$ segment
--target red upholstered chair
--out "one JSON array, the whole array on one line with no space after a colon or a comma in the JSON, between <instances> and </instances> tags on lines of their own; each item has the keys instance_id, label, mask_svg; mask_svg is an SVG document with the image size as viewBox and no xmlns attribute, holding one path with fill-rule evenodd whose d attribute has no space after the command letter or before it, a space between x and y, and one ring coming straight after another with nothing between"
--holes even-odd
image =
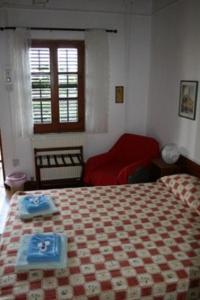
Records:
<instances>
[{"instance_id":1,"label":"red upholstered chair","mask_svg":"<svg viewBox=\"0 0 200 300\"><path fill-rule=\"evenodd\" d=\"M91 157L86 163L84 173L84 183L87 185L107 185L126 184L128 181L128 176L133 174L138 168L144 166L144 167L148 166L152 159L159 156L159 144L154 138L127 133L122 135L119 139L109 151L105 153Z\"/></svg>"}]
</instances>

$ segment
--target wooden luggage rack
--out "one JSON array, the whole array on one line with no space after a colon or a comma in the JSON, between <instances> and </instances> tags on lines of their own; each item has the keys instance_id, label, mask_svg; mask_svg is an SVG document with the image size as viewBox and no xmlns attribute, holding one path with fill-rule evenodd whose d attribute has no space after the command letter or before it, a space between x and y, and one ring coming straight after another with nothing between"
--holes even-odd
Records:
<instances>
[{"instance_id":1,"label":"wooden luggage rack","mask_svg":"<svg viewBox=\"0 0 200 300\"><path fill-rule=\"evenodd\" d=\"M68 183L73 184L81 183L82 181L83 168L84 164L83 155L83 147L81 146L73 146L75 147L71 147L39 148L34 148L35 169L37 186L39 188L45 184L48 185L52 183L56 183L56 181ZM80 177L70 178L58 180L52 180L42 181L41 178L41 169L48 168L72 167L77 167L80 166L81 168Z\"/></svg>"}]
</instances>

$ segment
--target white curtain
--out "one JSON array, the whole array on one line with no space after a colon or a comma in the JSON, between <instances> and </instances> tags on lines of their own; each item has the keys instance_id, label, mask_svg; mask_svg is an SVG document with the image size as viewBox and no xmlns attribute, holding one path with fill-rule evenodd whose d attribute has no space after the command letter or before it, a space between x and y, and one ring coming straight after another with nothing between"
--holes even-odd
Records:
<instances>
[{"instance_id":1,"label":"white curtain","mask_svg":"<svg viewBox=\"0 0 200 300\"><path fill-rule=\"evenodd\" d=\"M17 29L14 31L9 31L7 36L8 40L8 57L7 70L5 70L6 76L8 76L7 81L7 87L11 104L11 113L14 132L15 138L22 137L30 137L33 133L32 103L31 96L31 81L29 61L30 34L30 33L27 29ZM9 80L9 75L10 77L10 83Z\"/></svg>"},{"instance_id":2,"label":"white curtain","mask_svg":"<svg viewBox=\"0 0 200 300\"><path fill-rule=\"evenodd\" d=\"M85 32L86 56L86 131L89 133L102 133L107 132L108 128L108 109L109 87L109 62L108 39L108 34L103 30L90 30Z\"/></svg>"}]
</instances>

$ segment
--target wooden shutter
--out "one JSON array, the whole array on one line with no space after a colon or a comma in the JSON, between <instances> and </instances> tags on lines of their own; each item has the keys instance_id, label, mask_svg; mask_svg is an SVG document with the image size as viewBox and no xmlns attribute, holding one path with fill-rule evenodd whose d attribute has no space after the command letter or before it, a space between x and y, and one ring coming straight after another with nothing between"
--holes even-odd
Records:
<instances>
[{"instance_id":1,"label":"wooden shutter","mask_svg":"<svg viewBox=\"0 0 200 300\"><path fill-rule=\"evenodd\" d=\"M30 48L30 66L31 70L32 92L33 115L34 124L48 124L52 122L51 96L51 90L50 57L50 48Z\"/></svg>"},{"instance_id":2,"label":"wooden shutter","mask_svg":"<svg viewBox=\"0 0 200 300\"><path fill-rule=\"evenodd\" d=\"M78 117L79 119L78 112L78 52L77 48L57 48L58 71L58 77L59 99L59 122L63 123L72 122L78 122Z\"/></svg>"}]
</instances>

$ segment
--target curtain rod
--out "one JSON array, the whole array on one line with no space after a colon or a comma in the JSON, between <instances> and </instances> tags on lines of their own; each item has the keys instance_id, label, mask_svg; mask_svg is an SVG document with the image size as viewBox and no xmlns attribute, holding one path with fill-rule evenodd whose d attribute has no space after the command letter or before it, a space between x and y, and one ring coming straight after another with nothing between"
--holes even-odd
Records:
<instances>
[{"instance_id":1,"label":"curtain rod","mask_svg":"<svg viewBox=\"0 0 200 300\"><path fill-rule=\"evenodd\" d=\"M50 30L55 31L81 31L83 32L91 29L87 28L89 29L81 28L57 28L41 27L19 27L20 28L24 28L32 30L39 30L43 31L41 30L52 31ZM16 30L18 27L0 27L0 29L1 31L6 30ZM115 29L104 29L106 32L111 33L117 33L117 30Z\"/></svg>"}]
</instances>

